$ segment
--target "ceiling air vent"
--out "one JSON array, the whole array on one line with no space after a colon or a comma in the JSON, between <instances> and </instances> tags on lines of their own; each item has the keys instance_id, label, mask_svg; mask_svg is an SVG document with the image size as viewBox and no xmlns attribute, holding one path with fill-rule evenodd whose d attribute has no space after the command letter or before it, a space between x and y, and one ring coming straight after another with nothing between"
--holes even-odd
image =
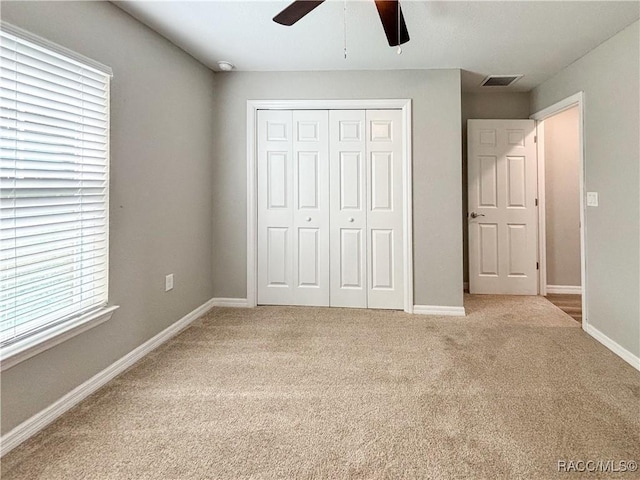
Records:
<instances>
[{"instance_id":1,"label":"ceiling air vent","mask_svg":"<svg viewBox=\"0 0 640 480\"><path fill-rule=\"evenodd\" d=\"M524 75L490 75L483 80L481 86L486 87L501 86L505 87L511 85L521 78Z\"/></svg>"}]
</instances>

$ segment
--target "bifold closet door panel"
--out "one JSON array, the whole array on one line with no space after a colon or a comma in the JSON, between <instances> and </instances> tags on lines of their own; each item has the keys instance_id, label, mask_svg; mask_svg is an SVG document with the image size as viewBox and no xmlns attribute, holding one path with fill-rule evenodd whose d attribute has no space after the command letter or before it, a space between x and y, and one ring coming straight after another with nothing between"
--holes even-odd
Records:
<instances>
[{"instance_id":1,"label":"bifold closet door panel","mask_svg":"<svg viewBox=\"0 0 640 480\"><path fill-rule=\"evenodd\" d=\"M293 210L292 203L293 193L291 188L293 172L292 111L259 111L257 117L258 143L257 147L258 223L258 304L290 304L293 298L292 292L293 280Z\"/></svg>"},{"instance_id":2,"label":"bifold closet door panel","mask_svg":"<svg viewBox=\"0 0 640 480\"><path fill-rule=\"evenodd\" d=\"M366 170L368 190L367 195L367 231L368 308L395 309L402 309L404 304L403 245L403 169L402 112L398 110L367 110L366 115L366 143L367 161Z\"/></svg>"},{"instance_id":3,"label":"bifold closet door panel","mask_svg":"<svg viewBox=\"0 0 640 480\"><path fill-rule=\"evenodd\" d=\"M258 111L258 137L257 154L258 188L258 304L329 306L329 208L328 111Z\"/></svg>"},{"instance_id":4,"label":"bifold closet door panel","mask_svg":"<svg viewBox=\"0 0 640 480\"><path fill-rule=\"evenodd\" d=\"M329 111L293 111L293 297L291 304L302 305L329 306L329 227L329 132L328 123Z\"/></svg>"},{"instance_id":5,"label":"bifold closet door panel","mask_svg":"<svg viewBox=\"0 0 640 480\"><path fill-rule=\"evenodd\" d=\"M331 306L367 308L366 224L367 220L365 134L365 111L334 110L329 112L330 138L330 211L331 221L330 246Z\"/></svg>"}]
</instances>

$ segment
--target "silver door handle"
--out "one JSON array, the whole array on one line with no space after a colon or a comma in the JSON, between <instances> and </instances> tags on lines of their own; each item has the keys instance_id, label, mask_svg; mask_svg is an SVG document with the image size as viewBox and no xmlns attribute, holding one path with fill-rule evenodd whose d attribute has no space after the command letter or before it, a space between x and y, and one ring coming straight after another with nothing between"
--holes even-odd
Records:
<instances>
[{"instance_id":1,"label":"silver door handle","mask_svg":"<svg viewBox=\"0 0 640 480\"><path fill-rule=\"evenodd\" d=\"M347 220L351 223L355 222L354 221L354 218L352 217L351 217Z\"/></svg>"},{"instance_id":2,"label":"silver door handle","mask_svg":"<svg viewBox=\"0 0 640 480\"><path fill-rule=\"evenodd\" d=\"M313 219L310 217L306 217L306 221L309 222Z\"/></svg>"},{"instance_id":3,"label":"silver door handle","mask_svg":"<svg viewBox=\"0 0 640 480\"><path fill-rule=\"evenodd\" d=\"M471 212L470 215L471 218L476 218L482 216L484 217L486 215L482 214L479 214L475 212Z\"/></svg>"}]
</instances>

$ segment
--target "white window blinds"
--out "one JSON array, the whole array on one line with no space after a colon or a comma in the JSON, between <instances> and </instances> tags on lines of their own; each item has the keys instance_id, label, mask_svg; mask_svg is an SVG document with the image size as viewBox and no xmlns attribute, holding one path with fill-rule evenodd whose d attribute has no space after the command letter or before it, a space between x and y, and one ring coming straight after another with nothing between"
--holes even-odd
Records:
<instances>
[{"instance_id":1,"label":"white window blinds","mask_svg":"<svg viewBox=\"0 0 640 480\"><path fill-rule=\"evenodd\" d=\"M51 49L6 29L4 24L0 34L0 281L0 345L6 345L106 305L108 284L108 216L109 74L77 60L78 56L60 54L61 49Z\"/></svg>"}]
</instances>

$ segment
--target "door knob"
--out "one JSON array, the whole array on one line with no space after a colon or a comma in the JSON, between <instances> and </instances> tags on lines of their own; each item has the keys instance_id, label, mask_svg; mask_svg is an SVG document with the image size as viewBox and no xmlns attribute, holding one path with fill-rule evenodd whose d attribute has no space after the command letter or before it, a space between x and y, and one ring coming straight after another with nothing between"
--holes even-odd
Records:
<instances>
[{"instance_id":1,"label":"door knob","mask_svg":"<svg viewBox=\"0 0 640 480\"><path fill-rule=\"evenodd\" d=\"M306 221L309 222L313 219L310 217L306 217Z\"/></svg>"},{"instance_id":2,"label":"door knob","mask_svg":"<svg viewBox=\"0 0 640 480\"><path fill-rule=\"evenodd\" d=\"M351 217L347 220L351 223L355 222L354 221L354 218L352 217Z\"/></svg>"},{"instance_id":3,"label":"door knob","mask_svg":"<svg viewBox=\"0 0 640 480\"><path fill-rule=\"evenodd\" d=\"M484 217L486 215L482 214L479 214L475 212L471 212L470 215L471 218L476 218L482 216Z\"/></svg>"}]
</instances>

